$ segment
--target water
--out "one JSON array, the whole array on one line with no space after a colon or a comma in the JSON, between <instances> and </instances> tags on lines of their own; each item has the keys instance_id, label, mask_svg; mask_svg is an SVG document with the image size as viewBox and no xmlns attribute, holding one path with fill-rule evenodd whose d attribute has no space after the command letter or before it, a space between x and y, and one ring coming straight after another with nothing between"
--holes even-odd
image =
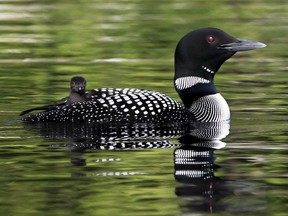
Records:
<instances>
[{"instance_id":1,"label":"water","mask_svg":"<svg viewBox=\"0 0 288 216\"><path fill-rule=\"evenodd\" d=\"M0 117L0 173L0 215L195 215L285 215L287 211L287 83L286 45L287 41L287 1L281 1L132 1L64 1L1 1L0 6L0 82L1 86ZM173 55L176 44L183 35L194 29L207 26L218 27L237 37L258 40L267 44L267 48L237 54L223 65L216 77L216 86L228 101L232 112L230 133L222 142L210 143L215 148L199 148L203 143L197 143L195 148L179 147L178 132L158 131L154 128L141 129L138 133L149 134L148 138L110 140L105 138L115 129L94 129L101 132L105 139L77 140L77 134L88 131L78 128L68 128L52 126L41 127L25 125L18 121L18 115L22 110L49 103L67 95L70 78L74 75L84 75L88 81L88 89L99 87L135 87L159 91L179 100L173 86Z\"/></svg>"}]
</instances>

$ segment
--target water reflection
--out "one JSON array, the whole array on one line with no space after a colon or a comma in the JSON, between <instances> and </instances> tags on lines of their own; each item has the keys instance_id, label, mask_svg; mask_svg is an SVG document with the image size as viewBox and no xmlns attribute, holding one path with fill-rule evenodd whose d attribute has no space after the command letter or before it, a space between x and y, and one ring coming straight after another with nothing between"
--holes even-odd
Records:
<instances>
[{"instance_id":1,"label":"water reflection","mask_svg":"<svg viewBox=\"0 0 288 216\"><path fill-rule=\"evenodd\" d=\"M125 150L138 149L161 148L175 148L174 153L174 177L179 184L175 184L175 195L186 203L182 205L183 211L189 210L205 212L213 212L217 209L222 209L221 202L227 195L232 193L225 185L223 181L213 173L221 167L215 164L216 157L214 154L215 150L224 148L227 144L219 140L229 134L229 122L215 123L195 123L191 125L156 125L152 124L116 125L102 124L92 125L80 125L52 123L47 122L39 124L25 125L32 130L40 132L41 136L54 139L65 138L69 140L66 144L52 144L52 148L64 147L69 149L74 152L83 152L87 150ZM103 170L100 172L90 173L89 176L120 176L145 175L146 173L139 171L115 171ZM88 166L86 159L83 154L70 157L70 163L74 166ZM106 162L116 162L120 160L119 158L102 158L94 161L99 163ZM71 177L76 178L87 177L87 172L71 172ZM178 137L179 143L174 143L170 138Z\"/></svg>"},{"instance_id":2,"label":"water reflection","mask_svg":"<svg viewBox=\"0 0 288 216\"><path fill-rule=\"evenodd\" d=\"M221 167L214 163L216 158L214 154L215 149L219 149L225 147L226 143L219 141L209 141L195 142L194 136L188 136L181 141L184 145L179 148L175 149L174 154L175 179L181 184L176 186L175 191L176 195L180 198L186 200L185 204L181 207L183 208L195 211L195 210L203 212L213 212L220 207L218 202L225 197L227 193L224 188L218 186L222 184L220 178L216 177L213 173Z\"/></svg>"},{"instance_id":3,"label":"water reflection","mask_svg":"<svg viewBox=\"0 0 288 216\"><path fill-rule=\"evenodd\" d=\"M178 200L179 209L183 213L224 212L248 212L261 213L266 211L267 200L258 198L266 195L267 191L262 189L268 186L255 178L249 179L248 174L242 170L248 163L228 161L223 158L223 151L227 144L216 138L229 134L229 127L225 124L212 124L202 124L202 131L200 125L168 125L164 126L143 124L137 125L101 125L72 127L72 125L44 124L33 127L26 126L42 136L53 139L53 143L48 146L63 153L63 148L69 150L69 156L65 155L66 162L70 163L72 168L68 171L68 175L78 181L90 179L96 191L101 191L96 198L116 195L108 191L111 185L117 183L117 178L121 182L130 182L125 185L133 191L136 190L134 185L141 185L137 189L145 188L142 195L152 199L156 196L148 193L150 186L148 182L157 176L156 185L153 191L158 196L163 192L160 188L165 185L174 193L170 199L174 201ZM163 166L156 166L162 159L159 153L165 151L171 154L172 151L158 150L156 155L152 156L155 151L146 151L152 148L173 148L173 159L170 159L171 168L162 173ZM66 139L66 144L55 144L55 139ZM167 186L167 181L168 177L176 181ZM209 131L209 139L204 139L203 133ZM145 154L145 158L139 157L141 153ZM163 174L167 176L161 178L157 177ZM217 158L220 154L222 157L222 161ZM140 194L137 199L144 199ZM170 138L178 137L178 141ZM214 139L211 134L215 134ZM229 172L229 176L224 175ZM91 189L91 184L87 188ZM138 183L141 178L141 184ZM93 179L90 177L98 177Z\"/></svg>"},{"instance_id":4,"label":"water reflection","mask_svg":"<svg viewBox=\"0 0 288 216\"><path fill-rule=\"evenodd\" d=\"M232 180L224 179L217 177L216 170L218 173L221 167L215 163L216 159L215 151L226 146L227 144L218 140L197 142L193 136L189 136L182 142L182 146L174 150L174 166L175 170L174 174L176 181L181 184L176 185L175 194L185 202L181 206L184 212L208 212L212 213L219 212L253 212L257 213L266 211L265 206L266 204L264 200L254 199L247 199L247 197L251 197L255 194L263 194L260 188L263 188L263 184L256 182L252 182L241 178L237 178Z\"/></svg>"},{"instance_id":5,"label":"water reflection","mask_svg":"<svg viewBox=\"0 0 288 216\"><path fill-rule=\"evenodd\" d=\"M231 180L218 177L215 173L220 171L221 167L215 163L216 157L214 154L215 149L211 148L196 148L193 146L186 145L175 150L174 154L175 174L175 179L181 184L176 186L175 190L175 194L185 202L181 206L184 212L208 212L212 213L221 212L246 212L263 213L267 211L266 206L266 201L258 197L265 196L266 192L262 190L265 185L260 182L248 180L242 177ZM214 144L207 143L209 146L213 145L217 148L226 146L224 143L213 141Z\"/></svg>"},{"instance_id":6,"label":"water reflection","mask_svg":"<svg viewBox=\"0 0 288 216\"><path fill-rule=\"evenodd\" d=\"M206 123L196 122L189 124L164 124L166 125L156 124L139 123L137 124L114 124L104 123L98 124L82 123L40 122L31 124L26 122L24 125L25 129L30 130L38 134L42 137L53 139L68 139L73 142L87 143L96 147L98 145L108 145L109 142L116 143L120 140L123 141L135 141L135 139L161 139L161 140L181 137L179 141L183 143L187 142L191 142L192 136L195 142L193 143L204 140L220 140L226 137L229 134L230 124L228 120L223 122L212 122Z\"/></svg>"},{"instance_id":7,"label":"water reflection","mask_svg":"<svg viewBox=\"0 0 288 216\"><path fill-rule=\"evenodd\" d=\"M178 137L188 132L192 125L182 124L161 125L153 124L108 124L103 123L99 124L79 123L70 123L48 122L41 122L34 124L25 124L24 127L28 130L30 130L38 134L42 137L53 139L69 139L71 143L79 143L79 145L87 144L88 146L92 146L96 149L100 146L107 146L111 143L115 143L115 146L119 142L133 141L138 142L137 138L138 139L161 139L161 140L165 139Z\"/></svg>"}]
</instances>

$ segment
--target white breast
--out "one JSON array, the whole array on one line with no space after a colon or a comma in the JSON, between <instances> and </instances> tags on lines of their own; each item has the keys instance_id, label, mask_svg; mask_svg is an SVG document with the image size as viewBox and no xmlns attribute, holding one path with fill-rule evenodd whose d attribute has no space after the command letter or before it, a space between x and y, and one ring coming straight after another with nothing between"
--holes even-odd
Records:
<instances>
[{"instance_id":1,"label":"white breast","mask_svg":"<svg viewBox=\"0 0 288 216\"><path fill-rule=\"evenodd\" d=\"M190 111L194 114L196 119L201 122L215 122L226 121L230 119L230 110L228 105L226 101L221 95L222 94L218 93L216 94L204 96L198 99L194 102L192 104L190 108Z\"/></svg>"}]
</instances>

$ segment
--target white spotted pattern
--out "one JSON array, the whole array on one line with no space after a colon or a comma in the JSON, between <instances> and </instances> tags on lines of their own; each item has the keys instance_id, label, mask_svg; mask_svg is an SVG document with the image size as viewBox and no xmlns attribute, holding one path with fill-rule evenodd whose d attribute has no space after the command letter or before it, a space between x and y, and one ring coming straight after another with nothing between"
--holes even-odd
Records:
<instances>
[{"instance_id":1,"label":"white spotted pattern","mask_svg":"<svg viewBox=\"0 0 288 216\"><path fill-rule=\"evenodd\" d=\"M54 110L33 114L23 119L24 121L37 122L41 121L78 122L85 121L90 123L101 122L114 122L157 123L173 123L177 122L186 123L196 120L202 122L216 122L230 120L230 111L227 103L225 100L219 93L202 97L193 102L191 106L188 110L176 101L165 95L160 93L147 90L133 89L123 88L125 89L115 88L101 88L93 90L95 95L92 95L90 100L60 107ZM175 81L178 85L178 88L185 88L190 85L186 84L192 80L192 83L206 83L210 81L197 77L185 77L182 79L180 78Z\"/></svg>"},{"instance_id":2,"label":"white spotted pattern","mask_svg":"<svg viewBox=\"0 0 288 216\"><path fill-rule=\"evenodd\" d=\"M210 81L206 79L200 77L194 76L188 76L186 77L182 77L175 80L175 85L178 90L181 90L189 88L196 85L196 84L203 83L201 84L206 83L210 83Z\"/></svg>"},{"instance_id":3,"label":"white spotted pattern","mask_svg":"<svg viewBox=\"0 0 288 216\"><path fill-rule=\"evenodd\" d=\"M24 121L68 121L72 122L83 121L87 121L91 123L96 122L143 122L147 123L152 122L152 123L183 122L190 122L192 117L187 109L177 102L164 94L147 90L133 89L123 88L125 89L111 88L102 88L98 89L93 89L94 93L91 97L91 100L79 103L75 103L72 105L67 105L60 109L43 112L28 116Z\"/></svg>"}]
</instances>

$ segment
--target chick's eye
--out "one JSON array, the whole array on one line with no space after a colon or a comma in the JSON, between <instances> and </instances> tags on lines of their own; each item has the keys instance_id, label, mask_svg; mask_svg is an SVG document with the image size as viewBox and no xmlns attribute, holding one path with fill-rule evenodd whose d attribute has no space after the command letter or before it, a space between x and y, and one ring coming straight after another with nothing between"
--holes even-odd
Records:
<instances>
[{"instance_id":1,"label":"chick's eye","mask_svg":"<svg viewBox=\"0 0 288 216\"><path fill-rule=\"evenodd\" d=\"M213 43L215 40L216 39L212 36L209 36L207 39L208 44L209 43Z\"/></svg>"}]
</instances>

